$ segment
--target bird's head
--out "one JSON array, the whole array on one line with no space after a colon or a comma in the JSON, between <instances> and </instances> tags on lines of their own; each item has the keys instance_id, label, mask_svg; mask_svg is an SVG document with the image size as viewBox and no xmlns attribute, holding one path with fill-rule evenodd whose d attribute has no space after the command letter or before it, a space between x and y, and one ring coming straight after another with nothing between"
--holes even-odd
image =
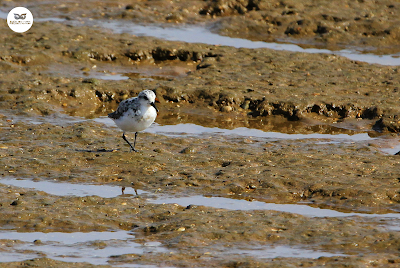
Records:
<instances>
[{"instance_id":1,"label":"bird's head","mask_svg":"<svg viewBox=\"0 0 400 268\"><path fill-rule=\"evenodd\" d=\"M156 106L155 107L155 103L157 99L155 93L151 90L145 90L141 92L140 92L138 96L138 97L142 104L143 103L147 103L149 105L154 107L157 112L158 112L158 110Z\"/></svg>"}]
</instances>

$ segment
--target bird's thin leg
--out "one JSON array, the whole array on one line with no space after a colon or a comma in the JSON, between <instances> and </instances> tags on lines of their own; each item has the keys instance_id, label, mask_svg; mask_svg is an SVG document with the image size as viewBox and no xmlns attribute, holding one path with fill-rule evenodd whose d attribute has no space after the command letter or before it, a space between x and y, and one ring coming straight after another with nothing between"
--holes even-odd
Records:
<instances>
[{"instance_id":1,"label":"bird's thin leg","mask_svg":"<svg viewBox=\"0 0 400 268\"><path fill-rule=\"evenodd\" d=\"M137 151L135 149L136 141L138 133L139 132L135 132L135 136L133 149L136 153Z\"/></svg>"},{"instance_id":2,"label":"bird's thin leg","mask_svg":"<svg viewBox=\"0 0 400 268\"><path fill-rule=\"evenodd\" d=\"M123 132L122 138L129 144L131 151L133 151L137 152L134 147L135 146L132 146L130 142L127 140L125 135ZM136 134L135 136L135 142L136 140Z\"/></svg>"}]
</instances>

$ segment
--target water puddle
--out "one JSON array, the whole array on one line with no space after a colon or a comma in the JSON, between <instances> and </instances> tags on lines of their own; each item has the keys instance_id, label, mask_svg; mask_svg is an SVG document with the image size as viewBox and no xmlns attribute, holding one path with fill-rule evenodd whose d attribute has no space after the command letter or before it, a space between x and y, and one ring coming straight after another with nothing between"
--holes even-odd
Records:
<instances>
[{"instance_id":1,"label":"water puddle","mask_svg":"<svg viewBox=\"0 0 400 268\"><path fill-rule=\"evenodd\" d=\"M289 134L277 132L265 132L261 130L244 127L240 127L233 129L224 129L216 127L211 128L189 123L184 124L166 125L153 124L146 132L157 134L161 134L173 136L183 135L195 135L193 136L208 134L215 134L231 136L252 137L274 139L287 139L291 140L302 139L321 139L338 140L338 143L340 140L359 141L371 140L374 138L369 137L368 133L361 133L352 135L346 134L322 134L318 133L304 134Z\"/></svg>"},{"instance_id":2,"label":"water puddle","mask_svg":"<svg viewBox=\"0 0 400 268\"><path fill-rule=\"evenodd\" d=\"M152 195L155 199L149 198L148 202L155 204L177 204L181 206L198 205L216 208L232 210L271 210L298 214L309 217L346 217L355 216L372 218L372 217L396 219L400 219L400 213L372 214L348 212L350 213L336 211L331 209L323 209L303 204L283 204L269 203L257 201L251 201L219 197L192 196L188 197L173 197L162 195ZM36 181L22 179L8 178L2 178L0 182L2 184L34 189L58 196L90 196L94 195L106 198L112 198L122 194L121 187L117 186L101 185L96 185L74 184L62 182ZM134 189L130 187L125 189L125 194L135 195ZM149 196L149 192L139 190L137 194Z\"/></svg>"},{"instance_id":3,"label":"water puddle","mask_svg":"<svg viewBox=\"0 0 400 268\"><path fill-rule=\"evenodd\" d=\"M81 197L88 196L97 196L105 198L111 198L116 197L122 194L122 186L100 185L93 185L77 184L58 182L43 181L21 180L10 178L4 178L0 179L0 183L13 186L25 188L30 188L45 192L52 195L63 196L77 196ZM136 195L135 190L129 187L124 190L124 195ZM146 192L141 190L137 190L138 194L145 194Z\"/></svg>"},{"instance_id":4,"label":"water puddle","mask_svg":"<svg viewBox=\"0 0 400 268\"><path fill-rule=\"evenodd\" d=\"M184 123L173 125L163 125L154 123L148 128L144 132L169 136L172 137L178 137L183 135L188 136L195 136L219 135L233 137L261 138L269 141L282 140L294 140L315 139L315 144L342 144L360 142L367 146L372 144L379 150L384 153L393 155L400 151L400 141L398 137L386 136L378 136L374 137L370 132L366 132L350 134L339 133L342 132L350 132L346 129L336 129L337 134L322 133L294 134L279 132L265 131L258 129L243 127L239 127L231 129L227 129L215 127L205 127L200 125L189 123ZM115 127L115 123L107 117L100 117L92 120L104 124L108 127Z\"/></svg>"},{"instance_id":5,"label":"water puddle","mask_svg":"<svg viewBox=\"0 0 400 268\"><path fill-rule=\"evenodd\" d=\"M8 12L3 12L5 11L0 10L0 19L5 19L6 21L8 14Z\"/></svg>"},{"instance_id":6,"label":"water puddle","mask_svg":"<svg viewBox=\"0 0 400 268\"><path fill-rule=\"evenodd\" d=\"M227 129L216 127L207 127L191 123L183 123L172 125L165 125L154 123L148 128L144 132L156 134L161 134L171 136L179 136L183 135L196 136L201 136L206 134L210 135L219 134L217 135L235 136L250 137L274 139L287 139L291 140L300 139L324 139L331 140L366 141L370 141L374 139L367 134L369 133L360 133L351 135L349 134L324 134L320 133L300 134L290 134L279 132L268 132L257 129L243 127L239 127L232 129ZM109 118L103 116L93 119L96 122L102 123L109 127L115 127L115 123Z\"/></svg>"},{"instance_id":7,"label":"water puddle","mask_svg":"<svg viewBox=\"0 0 400 268\"><path fill-rule=\"evenodd\" d=\"M127 33L139 36L150 36L171 41L181 41L191 43L203 43L211 45L217 45L230 46L238 48L248 48L252 49L261 48L266 48L276 50L281 50L295 52L313 53L336 54L347 58L353 60L384 65L389 65L393 66L400 65L400 54L388 55L379 55L362 53L356 50L347 49L336 51L332 51L327 49L309 48L303 48L294 44L255 41L239 38L235 38L219 35L212 32L204 26L190 26L188 25L176 27L159 25L139 25L134 23L130 23L126 21L103 21L93 22L95 26L110 29L116 33Z\"/></svg>"},{"instance_id":8,"label":"water puddle","mask_svg":"<svg viewBox=\"0 0 400 268\"><path fill-rule=\"evenodd\" d=\"M335 126L325 125L307 125L307 123L297 122L289 124L288 122L261 122L257 119L254 125L256 128L242 127L223 128L217 127L208 127L192 123L185 123L171 124L171 121L183 121L175 119L175 120L161 118L156 120L164 123L154 123L147 129L143 132L173 137L186 136L202 137L214 135L219 135L231 137L241 137L265 139L269 141L282 140L295 140L314 139L316 144L338 144L360 142L368 145L373 144L377 149L386 154L395 154L400 151L400 141L399 137L387 135L381 135L377 132L371 131L369 127L365 126L359 129L352 129L351 125ZM91 119L63 114L53 114L48 116L28 117L22 117L14 115L6 115L15 123L21 121L38 125L48 123L61 126L65 126L69 124L82 123L92 121L103 124L108 128L117 128L115 124L110 118L103 116ZM222 123L215 119L204 116L195 115L190 117L190 121L200 117L206 120L207 124L216 125L221 125ZM237 120L234 126L247 125L253 125L251 121L243 121ZM265 131L259 128L270 128L273 124L273 131ZM292 133L301 131L310 132L306 134Z\"/></svg>"},{"instance_id":9,"label":"water puddle","mask_svg":"<svg viewBox=\"0 0 400 268\"><path fill-rule=\"evenodd\" d=\"M160 242L152 242L141 244L134 242L135 237L133 233L121 230L113 232L90 232L86 233L82 232L69 233L53 232L48 233L36 232L28 232L0 231L0 240L16 240L24 243L14 243L12 247L8 247L9 252L0 255L0 262L7 262L20 261L45 256L52 259L67 262L86 262L95 265L107 265L110 257L118 255L127 254L164 253L169 253L170 251L162 246ZM124 267L153 267L151 266L143 266L134 264L128 265L123 264Z\"/></svg>"},{"instance_id":10,"label":"water puddle","mask_svg":"<svg viewBox=\"0 0 400 268\"><path fill-rule=\"evenodd\" d=\"M346 128L332 127L328 125L319 125L315 128L324 128L323 133L316 133L312 131L313 126L309 126L305 123L298 122L292 127L288 127L289 123L281 122L279 126L275 127L278 123L272 122L274 125L274 131L266 131L257 128L269 127L269 123L265 121L265 126L256 120L254 128L244 127L223 128L217 127L209 127L193 123L185 123L171 124L169 119L165 120L156 118L157 120L164 123L154 123L147 129L144 132L164 135L172 137L178 137L183 135L188 136L194 136L215 135L249 137L272 139L276 140L281 139L295 140L300 139L319 139L321 143L361 142L364 141L370 142L376 140L385 138L391 144L396 143L397 138L388 138L385 136L379 136L377 132L372 135L368 129L354 130ZM106 116L102 116L92 119L88 119L81 117L71 116L63 114L53 114L48 116L28 117L21 117L14 115L6 115L15 123L20 121L38 125L48 123L63 126L70 124L92 121L103 124L109 128L117 128L113 120ZM311 133L304 134L292 133L299 129L303 129L308 126ZM234 124L241 125L251 124L251 122L238 121ZM213 118L207 118L207 123L213 122ZM194 115L191 120L195 121L198 115ZM220 122L216 121L214 125L220 125Z\"/></svg>"},{"instance_id":11,"label":"water puddle","mask_svg":"<svg viewBox=\"0 0 400 268\"><path fill-rule=\"evenodd\" d=\"M298 248L294 247L282 246L277 246L268 248L262 247L255 247L251 249L243 248L227 249L224 254L235 255L244 255L249 257L253 257L261 259L274 258L280 257L289 258L287 257L294 258L309 258L314 259L322 257L347 256L349 255L336 253L332 253L320 251Z\"/></svg>"},{"instance_id":12,"label":"water puddle","mask_svg":"<svg viewBox=\"0 0 400 268\"><path fill-rule=\"evenodd\" d=\"M95 265L108 265L110 260L113 261L112 257L127 254L164 253L169 253L172 251L165 248L158 242L149 242L142 244L134 242L134 234L126 231L104 232L90 232L86 233L80 232L71 233L51 232L49 233L31 232L0 231L0 240L8 240L19 241L6 249L7 254L0 255L0 262L6 262L23 261L29 259L45 256L52 259L67 262L86 262ZM295 247L291 247L282 245L276 246L263 246L224 248L224 251L220 254L215 251L216 255L243 255L261 259L282 257L291 258L312 258L340 256L347 256L343 254L332 253ZM146 265L127 264L123 263L121 267L144 267L149 268L157 266Z\"/></svg>"},{"instance_id":13,"label":"water puddle","mask_svg":"<svg viewBox=\"0 0 400 268\"><path fill-rule=\"evenodd\" d=\"M297 204L284 204L268 203L257 201L251 201L218 197L207 197L198 195L200 196L181 197L177 198L173 197L163 197L153 200L149 200L149 202L157 204L177 204L181 206L198 205L206 206L216 208L232 210L271 210L292 213L310 217L348 217L352 216L400 219L400 213L375 214L357 213L351 212L347 213L329 209L321 209L307 205Z\"/></svg>"}]
</instances>

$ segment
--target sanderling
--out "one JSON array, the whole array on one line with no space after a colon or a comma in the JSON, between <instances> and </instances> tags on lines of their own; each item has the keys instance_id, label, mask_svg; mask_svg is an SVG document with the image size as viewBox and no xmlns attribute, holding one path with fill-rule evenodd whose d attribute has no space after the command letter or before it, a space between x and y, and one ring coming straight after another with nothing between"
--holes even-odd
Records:
<instances>
[{"instance_id":1,"label":"sanderling","mask_svg":"<svg viewBox=\"0 0 400 268\"><path fill-rule=\"evenodd\" d=\"M158 110L155 105L156 96L154 92L150 90L144 90L136 97L130 98L125 100L120 103L116 111L115 111L107 115L109 118L113 119L116 124L123 132L122 138L128 143L132 151L138 152L135 150L136 140L139 131L142 131L149 127L154 121L156 118ZM135 136L134 145L132 146L130 142L125 138L125 132L135 132Z\"/></svg>"}]
</instances>

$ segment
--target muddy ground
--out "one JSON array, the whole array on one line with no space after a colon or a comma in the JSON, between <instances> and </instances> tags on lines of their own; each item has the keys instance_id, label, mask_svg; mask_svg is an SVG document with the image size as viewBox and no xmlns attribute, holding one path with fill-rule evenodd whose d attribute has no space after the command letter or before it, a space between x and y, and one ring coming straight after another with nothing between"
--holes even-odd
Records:
<instances>
[{"instance_id":1,"label":"muddy ground","mask_svg":"<svg viewBox=\"0 0 400 268\"><path fill-rule=\"evenodd\" d=\"M118 130L92 120L114 110L120 101L147 88L154 90L160 100L157 124L193 123L208 127L232 128L247 127L290 133L353 133L367 132L372 136L396 137L400 128L398 67L375 65L354 61L335 55L297 53L264 49L249 49L165 41L149 37L139 37L86 26L86 19L122 19L130 22L209 23L223 34L261 40L287 39L329 47L352 46L396 52L397 3L311 1L307 2L225 1L148 1L104 2L92 9L93 1L63 4L40 0L38 5L26 7L41 17L67 17L67 22L36 22L26 34L15 34L2 19L0 26L0 86L1 176L8 177L76 183L105 184L133 187L161 195L207 195L279 203L305 202L313 206L347 212L380 213L397 213L400 209L399 156L382 153L378 144L361 142L333 143L320 139L289 140L217 135L189 136L140 133L138 144L139 153L130 153ZM172 253L131 254L115 256L110 264L143 264L179 267L310 267L324 265L330 267L396 267L400 261L398 252L400 240L397 230L388 228L390 220L360 217L307 217L297 214L273 211L234 211L201 206L184 207L171 204L160 205L148 203L144 197L122 195L115 198L58 196L4 185L1 189L1 226L16 231L57 232L135 230L138 241L160 241ZM337 253L336 257L259 259L237 254L222 254L230 248L247 247L251 245L286 245ZM3 263L2 267L17 267L26 265L80 267L88 264L61 262L43 257L23 262ZM93 72L130 74L127 80L107 80L90 76ZM1 251L9 252L15 241L5 240ZM8 1L1 3L4 10L14 4ZM86 121L74 122L77 117Z\"/></svg>"},{"instance_id":2,"label":"muddy ground","mask_svg":"<svg viewBox=\"0 0 400 268\"><path fill-rule=\"evenodd\" d=\"M306 46L315 46L326 47L333 50L352 47L362 50L388 54L400 52L398 46L400 38L400 20L398 15L400 11L400 4L391 0L375 1L337 1L315 0L298 1L292 0L273 1L269 0L221 0L169 1L165 0L149 1L101 1L100 5L97 0L71 2L65 3L40 0L34 2L18 1L40 17L62 17L70 20L93 19L115 19L131 21L138 23L155 23L188 24L205 23L215 31L224 35L263 41L280 41L297 43ZM13 7L13 2L3 1L4 8Z\"/></svg>"}]
</instances>

